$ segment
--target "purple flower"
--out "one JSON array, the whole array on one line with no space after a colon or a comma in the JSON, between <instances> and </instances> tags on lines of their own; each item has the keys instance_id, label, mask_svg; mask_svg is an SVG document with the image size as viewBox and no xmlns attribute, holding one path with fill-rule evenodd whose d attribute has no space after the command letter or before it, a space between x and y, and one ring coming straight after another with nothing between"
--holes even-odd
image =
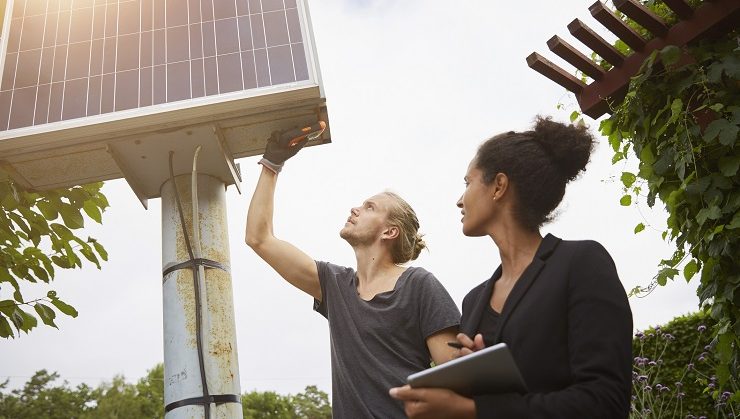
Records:
<instances>
[{"instance_id":1,"label":"purple flower","mask_svg":"<svg viewBox=\"0 0 740 419\"><path fill-rule=\"evenodd\" d=\"M696 417L694 415L690 414L689 413L686 417L686 419L696 419Z\"/></svg>"},{"instance_id":2,"label":"purple flower","mask_svg":"<svg viewBox=\"0 0 740 419\"><path fill-rule=\"evenodd\" d=\"M700 333L705 331L706 330L706 326L702 324L703 325L698 326L697 330L700 332Z\"/></svg>"},{"instance_id":3,"label":"purple flower","mask_svg":"<svg viewBox=\"0 0 740 419\"><path fill-rule=\"evenodd\" d=\"M675 382L674 384L677 388L681 388L683 386L682 382L678 381L679 382Z\"/></svg>"},{"instance_id":4,"label":"purple flower","mask_svg":"<svg viewBox=\"0 0 740 419\"><path fill-rule=\"evenodd\" d=\"M724 391L720 396L720 400L725 401L732 395L732 393L728 391Z\"/></svg>"},{"instance_id":5,"label":"purple flower","mask_svg":"<svg viewBox=\"0 0 740 419\"><path fill-rule=\"evenodd\" d=\"M706 359L705 358L703 354L698 357L698 361L702 362Z\"/></svg>"},{"instance_id":6,"label":"purple flower","mask_svg":"<svg viewBox=\"0 0 740 419\"><path fill-rule=\"evenodd\" d=\"M648 365L651 366L655 366L658 364L654 361L650 361L649 363L648 361Z\"/></svg>"},{"instance_id":7,"label":"purple flower","mask_svg":"<svg viewBox=\"0 0 740 419\"><path fill-rule=\"evenodd\" d=\"M666 386L662 386L660 390L661 392L670 391L670 388Z\"/></svg>"},{"instance_id":8,"label":"purple flower","mask_svg":"<svg viewBox=\"0 0 740 419\"><path fill-rule=\"evenodd\" d=\"M663 335L664 339L671 341L676 339L675 338L672 334L671 334L666 333L666 334Z\"/></svg>"},{"instance_id":9,"label":"purple flower","mask_svg":"<svg viewBox=\"0 0 740 419\"><path fill-rule=\"evenodd\" d=\"M644 382L648 380L647 379L648 377L644 375L641 375L637 377L638 381Z\"/></svg>"},{"instance_id":10,"label":"purple flower","mask_svg":"<svg viewBox=\"0 0 740 419\"><path fill-rule=\"evenodd\" d=\"M677 398L679 399L683 399L685 397L685 393L684 392L680 392L677 394Z\"/></svg>"},{"instance_id":11,"label":"purple flower","mask_svg":"<svg viewBox=\"0 0 740 419\"><path fill-rule=\"evenodd\" d=\"M689 363L687 366L687 369L691 370L692 368L693 370L694 365L693 363Z\"/></svg>"},{"instance_id":12,"label":"purple flower","mask_svg":"<svg viewBox=\"0 0 740 419\"><path fill-rule=\"evenodd\" d=\"M704 351L709 351L711 350L711 346L709 345L705 345L704 347Z\"/></svg>"},{"instance_id":13,"label":"purple flower","mask_svg":"<svg viewBox=\"0 0 740 419\"><path fill-rule=\"evenodd\" d=\"M697 419L707 419L707 417L705 416L699 416L699 418Z\"/></svg>"},{"instance_id":14,"label":"purple flower","mask_svg":"<svg viewBox=\"0 0 740 419\"><path fill-rule=\"evenodd\" d=\"M635 337L640 338L640 339L644 338L644 334L641 332L637 332L635 335Z\"/></svg>"},{"instance_id":15,"label":"purple flower","mask_svg":"<svg viewBox=\"0 0 740 419\"><path fill-rule=\"evenodd\" d=\"M644 388L646 389L644 390L651 391L652 389L652 387L648 385L647 384Z\"/></svg>"},{"instance_id":16,"label":"purple flower","mask_svg":"<svg viewBox=\"0 0 740 419\"><path fill-rule=\"evenodd\" d=\"M707 386L708 388L713 389L715 388L715 384L710 382Z\"/></svg>"}]
</instances>

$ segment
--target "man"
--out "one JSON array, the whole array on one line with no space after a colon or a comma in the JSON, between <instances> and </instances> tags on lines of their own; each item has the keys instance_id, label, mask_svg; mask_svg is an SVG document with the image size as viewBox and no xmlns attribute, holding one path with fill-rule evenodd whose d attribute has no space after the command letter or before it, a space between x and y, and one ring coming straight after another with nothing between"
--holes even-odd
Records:
<instances>
[{"instance_id":1,"label":"man","mask_svg":"<svg viewBox=\"0 0 740 419\"><path fill-rule=\"evenodd\" d=\"M418 232L419 224L413 209L397 195L387 192L372 196L359 207L352 208L340 235L355 250L357 270L314 260L296 247L275 237L272 228L274 193L278 175L285 161L296 153L306 142L279 140L273 135L260 162L263 168L248 210L246 233L246 243L287 281L314 298L314 309L328 319L331 343L333 418L406 418L402 404L389 396L388 389L405 384L407 375L429 367L430 361L439 364L450 360L454 350L446 344L455 339L460 316L459 311L447 292L433 275L421 268L400 265L416 258L425 245Z\"/></svg>"}]
</instances>

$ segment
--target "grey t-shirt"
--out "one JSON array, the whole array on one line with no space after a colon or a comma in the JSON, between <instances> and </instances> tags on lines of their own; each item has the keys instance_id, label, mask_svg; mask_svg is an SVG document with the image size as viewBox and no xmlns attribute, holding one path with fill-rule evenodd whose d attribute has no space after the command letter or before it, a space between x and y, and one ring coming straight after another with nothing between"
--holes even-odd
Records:
<instances>
[{"instance_id":1,"label":"grey t-shirt","mask_svg":"<svg viewBox=\"0 0 740 419\"><path fill-rule=\"evenodd\" d=\"M394 290L378 294L369 301L362 300L357 292L357 277L354 269L317 261L323 301L314 300L314 309L329 320L332 369L333 419L382 418L406 418L402 404L388 395L389 388L404 385L409 374L430 367L431 357L426 344L426 338L446 328L459 325L460 312L449 294L434 276L423 268L413 267L407 268L397 280Z\"/></svg>"}]
</instances>

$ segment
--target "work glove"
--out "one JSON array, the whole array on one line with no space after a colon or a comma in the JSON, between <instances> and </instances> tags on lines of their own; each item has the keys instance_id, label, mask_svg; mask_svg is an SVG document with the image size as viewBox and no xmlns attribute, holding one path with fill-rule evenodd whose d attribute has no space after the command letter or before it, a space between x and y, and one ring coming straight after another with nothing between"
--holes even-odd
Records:
<instances>
[{"instance_id":1,"label":"work glove","mask_svg":"<svg viewBox=\"0 0 740 419\"><path fill-rule=\"evenodd\" d=\"M268 140L266 146L266 150L262 158L259 163L277 174L281 171L285 161L296 154L311 140L319 137L323 132L326 126L325 122L321 121L313 126L300 129L290 130L282 133L278 132L274 132Z\"/></svg>"}]
</instances>

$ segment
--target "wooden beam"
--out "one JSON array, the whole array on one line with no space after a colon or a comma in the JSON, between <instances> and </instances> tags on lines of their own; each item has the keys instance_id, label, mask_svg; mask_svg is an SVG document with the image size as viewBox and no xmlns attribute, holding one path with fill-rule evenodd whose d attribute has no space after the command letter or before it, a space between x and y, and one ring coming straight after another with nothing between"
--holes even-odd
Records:
<instances>
[{"instance_id":1,"label":"wooden beam","mask_svg":"<svg viewBox=\"0 0 740 419\"><path fill-rule=\"evenodd\" d=\"M568 26L569 31L573 36L595 52L602 58L614 66L620 66L624 61L624 56L613 46L578 19L574 19Z\"/></svg>"},{"instance_id":2,"label":"wooden beam","mask_svg":"<svg viewBox=\"0 0 740 419\"><path fill-rule=\"evenodd\" d=\"M580 93L586 85L582 81L577 79L573 75L557 66L534 51L526 59L528 66L568 90L576 94Z\"/></svg>"},{"instance_id":3,"label":"wooden beam","mask_svg":"<svg viewBox=\"0 0 740 419\"><path fill-rule=\"evenodd\" d=\"M580 52L556 35L551 38L547 43L549 49L569 63L577 68L590 77L595 80L600 80L605 73L605 70L599 66L591 59Z\"/></svg>"},{"instance_id":4,"label":"wooden beam","mask_svg":"<svg viewBox=\"0 0 740 419\"><path fill-rule=\"evenodd\" d=\"M693 15L694 11L692 7L683 0L663 0L664 3L681 19L685 20L689 19Z\"/></svg>"},{"instance_id":5,"label":"wooden beam","mask_svg":"<svg viewBox=\"0 0 740 419\"><path fill-rule=\"evenodd\" d=\"M589 8L591 15L605 27L613 33L633 50L638 52L644 50L647 41L626 24L612 12L604 6L604 4L598 1Z\"/></svg>"},{"instance_id":6,"label":"wooden beam","mask_svg":"<svg viewBox=\"0 0 740 419\"><path fill-rule=\"evenodd\" d=\"M623 65L607 72L602 80L592 83L584 88L577 98L583 113L595 119L610 111L605 100L610 100L616 103L620 102L626 93L631 77L637 74L644 61L653 51L661 49L668 45L685 46L691 42L713 33L720 29L732 30L740 19L740 0L714 0L705 3L695 10L691 19L679 22L671 27L666 37L653 39L646 44L644 52L634 53L627 57Z\"/></svg>"},{"instance_id":7,"label":"wooden beam","mask_svg":"<svg viewBox=\"0 0 740 419\"><path fill-rule=\"evenodd\" d=\"M651 11L641 4L638 3L634 0L614 0L615 7L630 18L646 29L655 36L662 37L666 35L669 29L665 22Z\"/></svg>"}]
</instances>

